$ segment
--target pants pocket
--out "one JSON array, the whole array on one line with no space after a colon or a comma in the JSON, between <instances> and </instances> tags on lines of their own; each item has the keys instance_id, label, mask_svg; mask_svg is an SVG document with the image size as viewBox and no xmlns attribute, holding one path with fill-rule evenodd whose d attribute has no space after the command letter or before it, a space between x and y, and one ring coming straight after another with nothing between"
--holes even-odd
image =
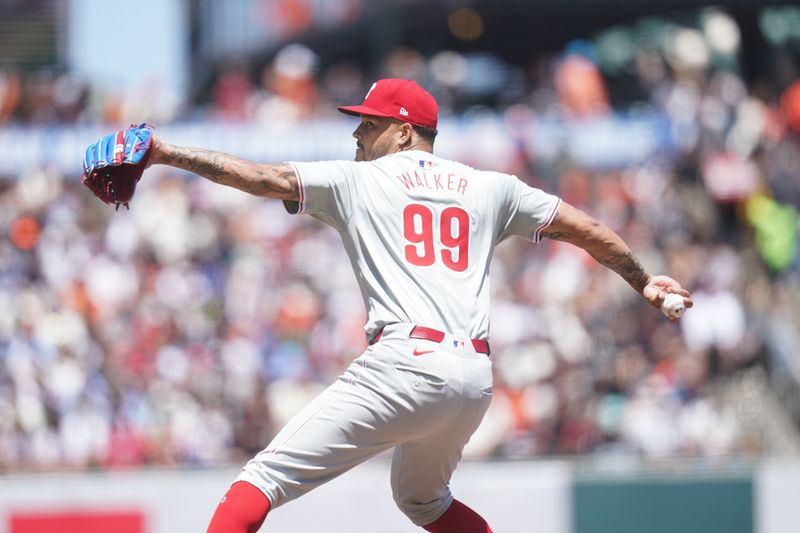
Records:
<instances>
[{"instance_id":1,"label":"pants pocket","mask_svg":"<svg viewBox=\"0 0 800 533\"><path fill-rule=\"evenodd\" d=\"M446 381L434 374L424 369L402 364L395 364L395 369L410 376L418 381L422 381L436 388L446 388Z\"/></svg>"}]
</instances>

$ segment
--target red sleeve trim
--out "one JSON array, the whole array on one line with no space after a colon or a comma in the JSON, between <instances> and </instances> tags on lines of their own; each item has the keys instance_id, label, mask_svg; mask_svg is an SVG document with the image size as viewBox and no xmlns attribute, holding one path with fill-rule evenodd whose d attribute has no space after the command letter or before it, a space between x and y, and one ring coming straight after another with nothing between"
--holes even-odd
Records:
<instances>
[{"instance_id":1,"label":"red sleeve trim","mask_svg":"<svg viewBox=\"0 0 800 533\"><path fill-rule=\"evenodd\" d=\"M553 209L546 222L537 228L533 236L533 242L538 243L541 239L541 232L550 225L553 221L555 217L562 202L563 201L559 198L556 203Z\"/></svg>"},{"instance_id":2,"label":"red sleeve trim","mask_svg":"<svg viewBox=\"0 0 800 533\"><path fill-rule=\"evenodd\" d=\"M283 201L287 211L292 214L298 214L304 212L305 206L305 189L300 171L295 163L290 162L298 181L298 189L299 199L296 203L297 207L295 210L293 207L294 202Z\"/></svg>"}]
</instances>

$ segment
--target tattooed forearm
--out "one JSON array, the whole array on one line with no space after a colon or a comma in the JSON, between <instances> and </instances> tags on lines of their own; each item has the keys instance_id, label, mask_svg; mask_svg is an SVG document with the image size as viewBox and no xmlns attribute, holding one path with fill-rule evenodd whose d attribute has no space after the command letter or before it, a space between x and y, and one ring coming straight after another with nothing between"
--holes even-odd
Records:
<instances>
[{"instance_id":1,"label":"tattooed forearm","mask_svg":"<svg viewBox=\"0 0 800 533\"><path fill-rule=\"evenodd\" d=\"M541 234L542 237L550 238L549 239L553 240L569 242L572 238L572 233L555 231L551 232L546 231Z\"/></svg>"},{"instance_id":2,"label":"tattooed forearm","mask_svg":"<svg viewBox=\"0 0 800 533\"><path fill-rule=\"evenodd\" d=\"M297 195L297 181L292 167L288 164L276 165L258 164L232 155L205 149L181 147L170 145L160 144L156 163L165 164L195 173L213 182L233 187L255 195L294 200Z\"/></svg>"},{"instance_id":3,"label":"tattooed forearm","mask_svg":"<svg viewBox=\"0 0 800 533\"><path fill-rule=\"evenodd\" d=\"M618 274L630 285L638 292L642 291L649 281L650 277L636 258L631 251L620 253L610 250L604 253L590 253L597 261Z\"/></svg>"},{"instance_id":4,"label":"tattooed forearm","mask_svg":"<svg viewBox=\"0 0 800 533\"><path fill-rule=\"evenodd\" d=\"M174 147L168 153L169 158L167 161L174 166L202 175L216 182L220 182L223 177L230 172L226 168L224 155L206 150L190 148Z\"/></svg>"},{"instance_id":5,"label":"tattooed forearm","mask_svg":"<svg viewBox=\"0 0 800 533\"><path fill-rule=\"evenodd\" d=\"M607 226L594 219L564 201L560 207L552 224L543 231L540 235L554 240L568 242L583 249L601 264L617 273L638 292L642 292L650 278L623 239Z\"/></svg>"}]
</instances>

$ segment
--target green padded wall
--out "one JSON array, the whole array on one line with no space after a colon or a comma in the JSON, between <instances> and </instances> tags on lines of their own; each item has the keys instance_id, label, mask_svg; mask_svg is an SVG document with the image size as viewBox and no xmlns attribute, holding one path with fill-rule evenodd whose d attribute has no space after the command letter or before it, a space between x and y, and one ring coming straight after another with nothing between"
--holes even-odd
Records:
<instances>
[{"instance_id":1,"label":"green padded wall","mask_svg":"<svg viewBox=\"0 0 800 533\"><path fill-rule=\"evenodd\" d=\"M579 475L573 486L573 533L754 533L754 514L753 485L751 476L715 478L669 477L619 479L611 477L603 479L593 478L581 479Z\"/></svg>"}]
</instances>

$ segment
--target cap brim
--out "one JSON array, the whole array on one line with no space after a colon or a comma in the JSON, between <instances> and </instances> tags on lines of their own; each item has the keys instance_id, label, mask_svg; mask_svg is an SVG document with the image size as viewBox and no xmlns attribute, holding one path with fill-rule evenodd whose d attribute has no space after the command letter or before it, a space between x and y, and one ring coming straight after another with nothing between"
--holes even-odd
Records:
<instances>
[{"instance_id":1,"label":"cap brim","mask_svg":"<svg viewBox=\"0 0 800 533\"><path fill-rule=\"evenodd\" d=\"M337 110L345 114L353 116L358 116L363 115L385 117L392 117L388 113L381 112L367 106L363 105L358 105L356 106L338 106Z\"/></svg>"}]
</instances>

